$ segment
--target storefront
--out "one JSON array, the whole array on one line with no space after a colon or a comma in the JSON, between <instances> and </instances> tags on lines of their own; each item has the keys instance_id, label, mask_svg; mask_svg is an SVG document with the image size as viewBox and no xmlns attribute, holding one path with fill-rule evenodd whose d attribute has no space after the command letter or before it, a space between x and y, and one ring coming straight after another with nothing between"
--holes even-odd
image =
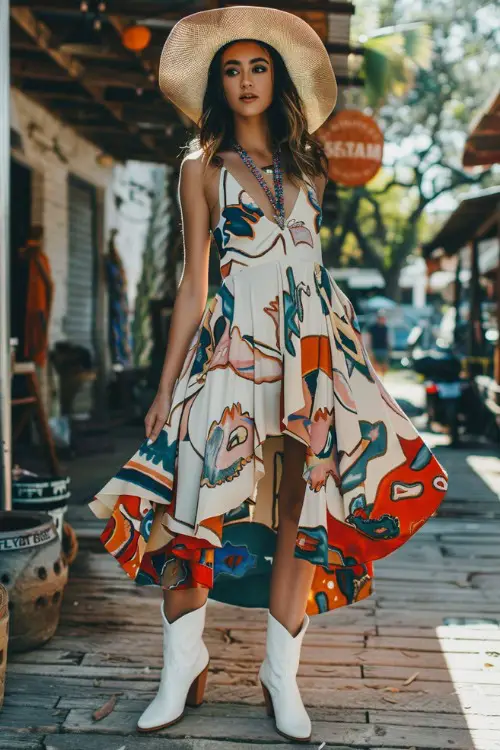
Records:
<instances>
[{"instance_id":1,"label":"storefront","mask_svg":"<svg viewBox=\"0 0 500 750\"><path fill-rule=\"evenodd\" d=\"M77 7L44 10L43 4L10 5L10 89L6 89L6 133L11 143L4 142L6 160L2 167L2 207L6 207L6 223L2 227L2 249L7 248L7 262L2 267L2 289L7 291L2 319L6 321L2 368L2 436L13 432L17 454L22 459L36 441L30 453L53 456L49 463L54 470L54 449L40 451L48 433L63 448L69 433L62 434L60 424L73 424L73 434L109 429L109 394L120 370L133 369L139 361L148 365L154 345L149 300L162 295L169 266L167 261L171 223L179 218L168 187L174 183L174 157L163 144L177 148L162 127L163 143L158 145L124 117L121 106L113 104L113 71L117 66L105 43L93 48L97 58L104 52L99 85L88 84L85 66L92 66L90 48L68 48L59 32L64 18L70 26L85 20ZM28 410L33 378L39 388L39 395L49 429L44 432L33 428L40 420L22 416ZM163 111L183 129L182 123L158 95L158 116ZM138 74L130 72L131 99L137 100ZM122 46L123 68L134 67L133 56ZM72 456L92 443L81 439L71 445ZM148 112L130 112L147 126ZM153 88L146 69L141 69L146 88ZM118 74L116 80L123 94L130 91ZM5 187L5 175L10 185L10 202ZM135 349L132 334L135 325L138 345ZM112 31L119 43L119 34L106 24L108 34Z\"/></svg>"},{"instance_id":2,"label":"storefront","mask_svg":"<svg viewBox=\"0 0 500 750\"><path fill-rule=\"evenodd\" d=\"M68 341L87 349L94 362L105 359L105 342L98 339L97 331L103 327L105 283L99 271L108 223L112 218L106 210L107 194L113 183L113 166L100 166L97 160L99 150L18 90L12 90L11 108L16 114L16 138L11 153L11 181L10 244L11 277L10 286L11 308L11 334L18 340L17 359L22 361L28 358L26 331L26 292L25 265L22 256L31 227L40 227L43 233L43 250L46 255L53 287L48 334L48 349L60 341ZM50 410L50 399L42 367L41 378L45 382L44 395L45 404Z\"/></svg>"},{"instance_id":3,"label":"storefront","mask_svg":"<svg viewBox=\"0 0 500 750\"><path fill-rule=\"evenodd\" d=\"M489 286L493 300L496 304L496 310L494 314L497 336L492 377L486 376L476 378L483 402L500 426L500 339L498 335L500 324L500 199L498 199L496 211L490 218L490 223L492 227L496 226L496 233L492 230L492 236L489 246L489 250L492 260L484 278ZM473 121L465 146L463 156L463 166L468 167L487 167L500 163L500 86L493 93L483 109Z\"/></svg>"},{"instance_id":4,"label":"storefront","mask_svg":"<svg viewBox=\"0 0 500 750\"><path fill-rule=\"evenodd\" d=\"M454 279L451 283L455 311L454 344L462 355L465 370L474 382L479 401L487 413L487 418L496 422L500 427L500 345L498 331L499 327L500 273L499 255L500 241L500 188L491 188L468 195L463 199L434 238L423 246L423 253L427 263L428 276L443 271L448 272L452 261L455 268Z\"/></svg>"}]
</instances>

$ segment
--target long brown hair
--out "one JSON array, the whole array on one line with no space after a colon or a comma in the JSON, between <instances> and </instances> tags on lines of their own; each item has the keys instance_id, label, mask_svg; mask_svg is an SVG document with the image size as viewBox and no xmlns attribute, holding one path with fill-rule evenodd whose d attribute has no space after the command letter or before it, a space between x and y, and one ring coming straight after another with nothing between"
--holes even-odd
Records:
<instances>
[{"instance_id":1,"label":"long brown hair","mask_svg":"<svg viewBox=\"0 0 500 750\"><path fill-rule=\"evenodd\" d=\"M272 102L267 111L273 151L280 145L283 171L294 181L301 181L303 175L313 178L320 173L327 177L328 169L327 157L319 140L307 132L307 122L302 101L280 54L270 45L258 40L244 39L236 41L254 41L268 51L273 62L274 72L274 93ZM189 141L186 147L189 153L202 149L205 156L205 170L210 163L220 166L222 160L217 155L219 151L229 150L234 132L234 117L225 97L221 73L221 57L226 48L235 43L236 39L221 47L214 56L209 67L207 84L203 102L199 133Z\"/></svg>"}]
</instances>

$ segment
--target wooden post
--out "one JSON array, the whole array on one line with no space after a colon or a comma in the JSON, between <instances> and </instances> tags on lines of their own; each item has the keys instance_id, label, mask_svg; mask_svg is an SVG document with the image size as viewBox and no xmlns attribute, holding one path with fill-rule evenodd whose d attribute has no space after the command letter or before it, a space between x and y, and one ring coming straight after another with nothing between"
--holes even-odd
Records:
<instances>
[{"instance_id":1,"label":"wooden post","mask_svg":"<svg viewBox=\"0 0 500 750\"><path fill-rule=\"evenodd\" d=\"M454 289L455 324L453 337L455 344L458 344L458 334L459 326L461 321L460 316L460 307L462 292L462 285L460 277L462 267L461 250L458 250L457 255L457 260L455 276Z\"/></svg>"},{"instance_id":2,"label":"wooden post","mask_svg":"<svg viewBox=\"0 0 500 750\"><path fill-rule=\"evenodd\" d=\"M483 352L483 336L481 316L480 291L479 278L478 249L478 241L476 237L470 242L471 254L471 271L469 301L469 326L468 349L468 356L473 357L480 356ZM471 367L472 375L476 374L474 367Z\"/></svg>"},{"instance_id":3,"label":"wooden post","mask_svg":"<svg viewBox=\"0 0 500 750\"><path fill-rule=\"evenodd\" d=\"M10 333L10 238L9 233L10 199L9 177L10 165L10 61L9 2L0 2L0 125L0 484L0 509L12 510L11 457L12 442L11 429L11 368Z\"/></svg>"}]
</instances>

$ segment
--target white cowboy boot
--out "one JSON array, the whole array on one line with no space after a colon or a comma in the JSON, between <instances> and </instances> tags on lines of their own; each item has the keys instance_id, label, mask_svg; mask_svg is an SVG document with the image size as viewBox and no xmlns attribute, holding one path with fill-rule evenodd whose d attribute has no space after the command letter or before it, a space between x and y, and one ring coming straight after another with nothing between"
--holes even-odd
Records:
<instances>
[{"instance_id":1,"label":"white cowboy boot","mask_svg":"<svg viewBox=\"0 0 500 750\"><path fill-rule=\"evenodd\" d=\"M300 657L300 652L303 638L309 623L309 617L305 615L301 630L295 637L278 621L269 612L266 645L266 656L259 670L259 678L261 682L268 714L275 717L276 730L282 735L288 739L299 742L306 742L310 740L311 734L311 722L303 703L296 680Z\"/></svg>"},{"instance_id":2,"label":"white cowboy boot","mask_svg":"<svg viewBox=\"0 0 500 750\"><path fill-rule=\"evenodd\" d=\"M137 729L143 732L150 732L173 724L183 717L185 706L197 707L202 703L208 670L209 654L202 637L205 622L206 604L201 607L182 616L170 623L164 614L163 599L160 606L163 623L163 664L159 688L156 696L139 718Z\"/></svg>"}]
</instances>

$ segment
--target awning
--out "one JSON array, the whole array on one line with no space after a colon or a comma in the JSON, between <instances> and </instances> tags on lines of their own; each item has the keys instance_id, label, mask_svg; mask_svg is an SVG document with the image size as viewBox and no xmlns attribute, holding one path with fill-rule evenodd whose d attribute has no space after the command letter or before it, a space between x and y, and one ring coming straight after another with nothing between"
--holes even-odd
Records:
<instances>
[{"instance_id":1,"label":"awning","mask_svg":"<svg viewBox=\"0 0 500 750\"><path fill-rule=\"evenodd\" d=\"M469 135L466 142L463 157L463 163L464 167L487 166L500 162L500 86L493 94L485 106L472 122Z\"/></svg>"},{"instance_id":2,"label":"awning","mask_svg":"<svg viewBox=\"0 0 500 750\"><path fill-rule=\"evenodd\" d=\"M451 255L455 253L478 235L479 230L485 225L488 220L496 214L500 205L500 188L495 187L469 194L463 199L438 232L430 241L422 245L423 258L428 258L436 251L443 250L446 254ZM492 221L480 236L481 240L496 236L497 230L496 222Z\"/></svg>"}]
</instances>

